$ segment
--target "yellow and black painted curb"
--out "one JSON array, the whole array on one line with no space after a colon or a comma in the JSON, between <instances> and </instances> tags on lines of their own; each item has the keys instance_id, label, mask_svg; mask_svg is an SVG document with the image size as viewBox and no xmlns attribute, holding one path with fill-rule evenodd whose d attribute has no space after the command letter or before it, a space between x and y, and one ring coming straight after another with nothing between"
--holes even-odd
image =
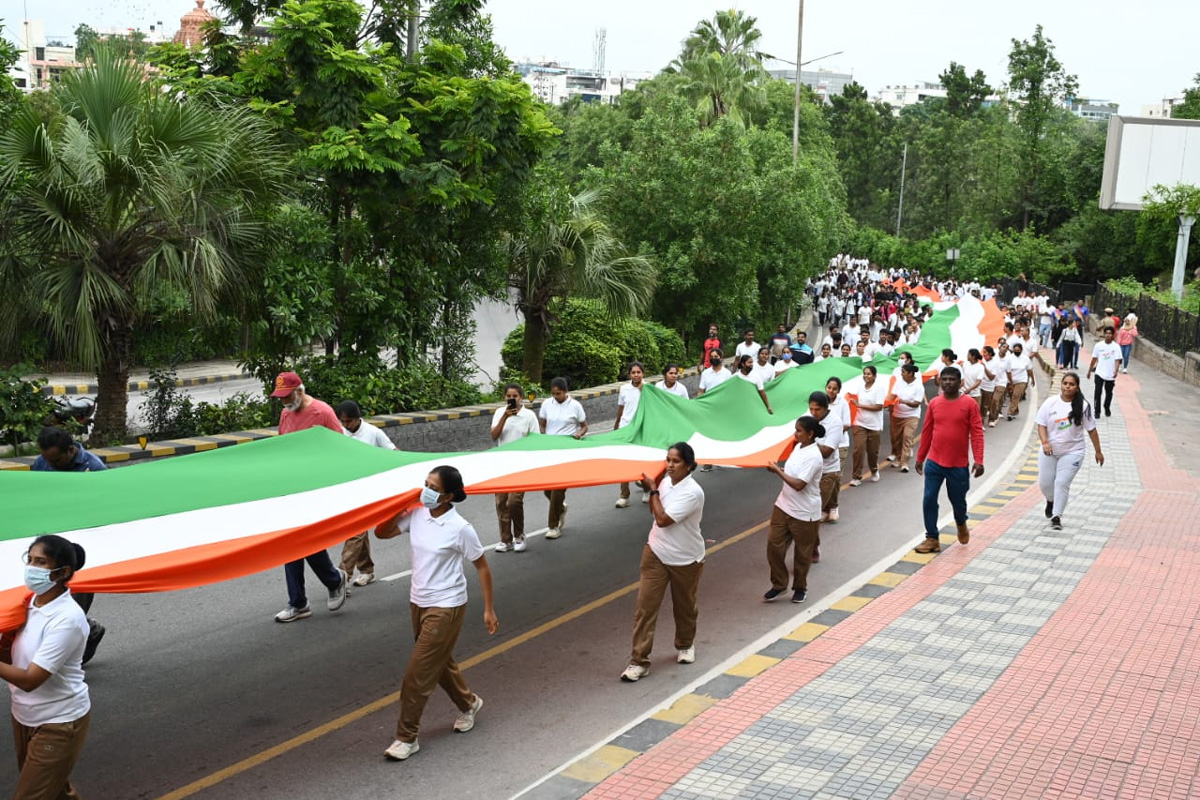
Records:
<instances>
[{"instance_id":1,"label":"yellow and black painted curb","mask_svg":"<svg viewBox=\"0 0 1200 800\"><path fill-rule=\"evenodd\" d=\"M521 796L522 800L565 800L582 796L714 705L732 695L747 682L817 639L829 629L894 589L936 557L937 553L921 554L910 551L891 566L786 635L736 664L591 753L571 763L545 781ZM969 509L969 525L973 527L1002 509L1010 501L1037 482L1037 460L1035 452L1026 461L1011 481L1000 486L987 498ZM940 538L943 546L957 542L955 533L943 532Z\"/></svg>"},{"instance_id":2,"label":"yellow and black painted curb","mask_svg":"<svg viewBox=\"0 0 1200 800\"><path fill-rule=\"evenodd\" d=\"M193 387L246 379L254 377L252 373L245 371L241 372L209 375L193 377L176 378L173 385L178 388ZM49 396L62 396L70 394L95 394L99 392L99 386L95 384L47 384L42 387L42 394ZM155 387L155 382L148 380L130 380L127 385L127 391L149 391Z\"/></svg>"},{"instance_id":3,"label":"yellow and black painted curb","mask_svg":"<svg viewBox=\"0 0 1200 800\"><path fill-rule=\"evenodd\" d=\"M152 460L158 458L185 455L259 440L277 435L276 427L148 443L144 448L138 444L89 449L107 465L111 464ZM501 403L489 403L431 411L377 415L364 419L369 423L384 429L410 425L488 416L500 407ZM622 382L574 391L571 395L580 401L618 394ZM26 471L30 469L35 457L15 457L0 460L0 471ZM176 380L176 386L192 386L237 379L244 375L235 375ZM56 390L53 394L64 394L57 389L67 389L95 391L96 387L86 385L68 386L43 387ZM130 391L139 391L148 389L148 381L130 382ZM536 399L530 405L532 410L538 409L544 399ZM681 372L685 375L695 374L698 370L692 367ZM657 380L662 376L655 376L647 380Z\"/></svg>"}]
</instances>

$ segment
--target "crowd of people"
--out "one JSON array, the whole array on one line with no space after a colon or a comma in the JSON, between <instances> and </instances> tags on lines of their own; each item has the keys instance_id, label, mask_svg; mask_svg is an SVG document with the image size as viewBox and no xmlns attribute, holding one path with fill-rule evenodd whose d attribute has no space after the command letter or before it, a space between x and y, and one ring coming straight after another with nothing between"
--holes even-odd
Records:
<instances>
[{"instance_id":1,"label":"crowd of people","mask_svg":"<svg viewBox=\"0 0 1200 800\"><path fill-rule=\"evenodd\" d=\"M808 397L808 412L795 420L791 453L763 467L782 482L772 509L766 546L767 603L790 591L793 604L806 601L810 568L820 562L821 526L838 523L843 474L849 466L848 488L879 481L885 467L923 477L924 538L915 551L933 554L941 549L937 523L942 487L949 499L960 545L969 544L966 498L971 479L984 475L985 430L1018 416L1036 376L1034 361L1053 349L1056 367L1072 369L1089 313L1081 304L1062 308L1022 290L1005 312L1005 335L961 356L947 348L934 365L937 392L928 391L910 354L896 349L917 342L932 312L916 293L900 288L920 285L942 297L978 296L983 301L998 300L995 288L876 268L866 261L842 255L810 285L820 341L815 351L804 332L783 324L761 345L752 330L743 331L729 370L718 326L712 325L702 348L697 397L736 377L751 383L768 413L774 414L766 384L798 366L854 356L862 359L862 382L849 394L836 376ZM104 632L86 613L91 596L72 595L68 583L86 559L82 548L54 535L36 539L26 555L26 584L32 593L25 628L0 640L0 678L10 683L20 773L19 798L74 796L69 777L86 737L91 707L82 669ZM410 616L415 642L405 671L395 741L384 751L388 759L404 760L418 752L421 716L435 688L441 685L459 711L452 728L460 733L472 730L484 700L468 686L452 654L467 614L466 561L477 571L483 596L483 623L490 635L499 630L486 551L474 526L455 510L466 498L463 476L452 466L438 466L428 473L417 506L375 528L379 540L405 535L411 550ZM661 471L636 482L652 520L641 560L630 660L619 678L631 683L649 675L658 614L668 589L672 599L675 659L680 664L693 664L706 545L701 528L706 494L693 474L701 467L690 444L678 442L667 450ZM1109 416L1117 371L1127 372L1137 316L1116 317L1106 308L1087 374L1095 380L1094 403L1086 402L1077 372L1063 374L1059 394L1042 402L1035 419L1040 444L1039 475L1051 528L1060 531L1072 484L1091 439L1097 463L1105 463L1095 421L1101 406ZM312 616L304 585L306 562L326 589L328 611L342 609L352 586L364 587L376 580L367 531L346 541L337 567L325 549L284 566L287 604L274 620L287 624ZM526 405L521 385L509 384L491 422L490 437L498 447L533 435L585 437L588 415L563 378L555 378L536 413ZM299 374L280 373L272 394L283 402L279 434L322 426L371 446L395 450L395 444L348 399L334 408L307 393ZM47 429L39 439L39 471L103 470L103 463L59 429ZM495 495L499 553L526 551L524 492ZM644 366L634 361L618 396L614 431L633 423L647 382ZM561 538L567 518L566 489L546 490L549 505L545 539ZM669 363L657 388L690 399L678 365ZM623 483L616 507L630 507L630 483ZM883 463L878 460L886 423L891 451ZM883 359L896 355L897 367L880 375Z\"/></svg>"}]
</instances>

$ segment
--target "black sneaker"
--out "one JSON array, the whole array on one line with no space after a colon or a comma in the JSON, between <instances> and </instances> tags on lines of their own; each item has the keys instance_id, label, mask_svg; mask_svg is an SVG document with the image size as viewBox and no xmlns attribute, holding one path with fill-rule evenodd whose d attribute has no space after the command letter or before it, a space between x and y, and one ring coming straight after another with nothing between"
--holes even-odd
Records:
<instances>
[{"instance_id":1,"label":"black sneaker","mask_svg":"<svg viewBox=\"0 0 1200 800\"><path fill-rule=\"evenodd\" d=\"M1063 526L1061 520L1059 516L1054 516L1051 520L1050 526L1052 530L1056 530L1059 531L1063 530Z\"/></svg>"},{"instance_id":2,"label":"black sneaker","mask_svg":"<svg viewBox=\"0 0 1200 800\"><path fill-rule=\"evenodd\" d=\"M87 664L93 657L98 647L106 632L105 627L90 617L88 618L89 630L82 659L82 664Z\"/></svg>"},{"instance_id":3,"label":"black sneaker","mask_svg":"<svg viewBox=\"0 0 1200 800\"><path fill-rule=\"evenodd\" d=\"M764 593L763 600L767 602L771 602L784 592L784 590L773 588Z\"/></svg>"},{"instance_id":4,"label":"black sneaker","mask_svg":"<svg viewBox=\"0 0 1200 800\"><path fill-rule=\"evenodd\" d=\"M1047 519L1053 517L1053 501L1047 501L1045 507L1045 515Z\"/></svg>"},{"instance_id":5,"label":"black sneaker","mask_svg":"<svg viewBox=\"0 0 1200 800\"><path fill-rule=\"evenodd\" d=\"M804 602L806 595L806 589L795 589L792 596L791 603L798 604Z\"/></svg>"}]
</instances>

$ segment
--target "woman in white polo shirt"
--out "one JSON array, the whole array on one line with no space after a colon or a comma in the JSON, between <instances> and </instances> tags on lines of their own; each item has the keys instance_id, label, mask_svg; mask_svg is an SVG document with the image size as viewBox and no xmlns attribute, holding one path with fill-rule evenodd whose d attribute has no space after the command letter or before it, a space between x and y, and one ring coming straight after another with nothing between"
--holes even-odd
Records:
<instances>
[{"instance_id":1,"label":"woman in white polo shirt","mask_svg":"<svg viewBox=\"0 0 1200 800\"><path fill-rule=\"evenodd\" d=\"M786 590L788 583L786 557L789 546L793 546L792 603L802 603L806 597L807 577L814 551L818 546L822 504L820 485L825 459L815 443L826 435L826 429L813 416L803 416L796 421L794 435L796 446L783 467L774 462L767 463L767 469L782 479L784 483L774 505L768 534L767 553L771 587L763 596L764 601L771 602Z\"/></svg>"},{"instance_id":2,"label":"woman in white polo shirt","mask_svg":"<svg viewBox=\"0 0 1200 800\"><path fill-rule=\"evenodd\" d=\"M538 414L541 434L570 436L578 440L586 435L588 427L585 411L581 403L568 395L568 381L562 377L556 377L551 382L551 398L541 404ZM551 540L559 538L565 525L565 517L568 507L565 501L566 489L551 489L544 492L549 502L548 519L548 528L545 538Z\"/></svg>"},{"instance_id":3,"label":"woman in white polo shirt","mask_svg":"<svg viewBox=\"0 0 1200 800\"><path fill-rule=\"evenodd\" d=\"M74 600L67 585L86 558L82 547L53 534L37 537L25 556L25 585L33 594L28 606L26 623L14 637L9 633L0 638L0 678L10 685L12 723L19 771L14 798L44 798L77 797L69 776L82 751L90 721L90 696L83 677L82 660L89 630L86 614Z\"/></svg>"},{"instance_id":4,"label":"woman in white polo shirt","mask_svg":"<svg viewBox=\"0 0 1200 800\"><path fill-rule=\"evenodd\" d=\"M490 635L498 630L498 620L494 612L492 578L483 548L474 527L457 513L453 505L466 500L463 479L455 467L442 465L428 473L420 498L421 507L405 512L376 529L376 536L386 540L408 532L412 559L410 612L415 642L402 683L400 714L395 741L385 751L386 758L403 761L419 750L418 731L425 704L440 684L460 711L453 725L454 732L470 732L484 701L468 687L452 654L464 621L468 597L463 561L471 561L477 570L483 595L485 627Z\"/></svg>"},{"instance_id":5,"label":"woman in white polo shirt","mask_svg":"<svg viewBox=\"0 0 1200 800\"><path fill-rule=\"evenodd\" d=\"M691 475L697 467L693 447L680 441L668 449L664 473L656 480L643 473L642 488L650 494L650 509L654 520L641 560L639 589L634 619L633 642L630 662L620 677L624 682L634 682L648 675L657 619L666 590L670 587L675 626L675 645L678 663L689 664L695 661L694 641L698 614L698 585L704 567L705 544L700 528L704 504L704 491Z\"/></svg>"},{"instance_id":6,"label":"woman in white polo shirt","mask_svg":"<svg viewBox=\"0 0 1200 800\"><path fill-rule=\"evenodd\" d=\"M630 383L621 386L619 393L617 414L613 429L614 431L631 423L639 407L645 372L644 367L639 361L633 361L629 366ZM627 508L629 504L630 490L628 482L622 482L620 486L619 497L615 504L615 508ZM642 502L649 503L648 495L643 491Z\"/></svg>"}]
</instances>

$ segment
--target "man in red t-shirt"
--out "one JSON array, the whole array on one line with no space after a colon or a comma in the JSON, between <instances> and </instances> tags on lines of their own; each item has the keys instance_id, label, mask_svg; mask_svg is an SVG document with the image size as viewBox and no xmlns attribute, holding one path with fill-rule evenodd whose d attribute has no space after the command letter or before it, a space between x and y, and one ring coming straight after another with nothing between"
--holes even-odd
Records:
<instances>
[{"instance_id":1,"label":"man in red t-shirt","mask_svg":"<svg viewBox=\"0 0 1200 800\"><path fill-rule=\"evenodd\" d=\"M284 566L288 593L288 605L274 617L277 622L287 623L311 616L311 610L306 597L304 567L305 560L328 591L327 607L331 612L341 608L347 596L347 575L335 566L325 549L304 558L289 562ZM278 431L282 435L317 427L325 427L341 435L343 430L338 416L329 405L306 394L303 382L295 372L284 372L278 376L271 396L282 400L284 404Z\"/></svg>"},{"instance_id":2,"label":"man in red t-shirt","mask_svg":"<svg viewBox=\"0 0 1200 800\"><path fill-rule=\"evenodd\" d=\"M709 366L709 362L712 351L722 349L721 341L718 335L718 327L714 324L710 324L709 329L708 338L704 341L701 360L699 365L701 370Z\"/></svg>"},{"instance_id":3,"label":"man in red t-shirt","mask_svg":"<svg viewBox=\"0 0 1200 800\"><path fill-rule=\"evenodd\" d=\"M969 543L966 497L971 474L978 479L984 472L984 436L979 404L968 396L960 394L962 379L960 370L954 366L946 366L938 376L942 394L929 402L916 461L916 472L925 477L923 507L926 539L914 549L919 553L935 553L940 551L937 523L939 494L944 481L952 507L959 544ZM970 456L973 452L974 466L969 472Z\"/></svg>"}]
</instances>

